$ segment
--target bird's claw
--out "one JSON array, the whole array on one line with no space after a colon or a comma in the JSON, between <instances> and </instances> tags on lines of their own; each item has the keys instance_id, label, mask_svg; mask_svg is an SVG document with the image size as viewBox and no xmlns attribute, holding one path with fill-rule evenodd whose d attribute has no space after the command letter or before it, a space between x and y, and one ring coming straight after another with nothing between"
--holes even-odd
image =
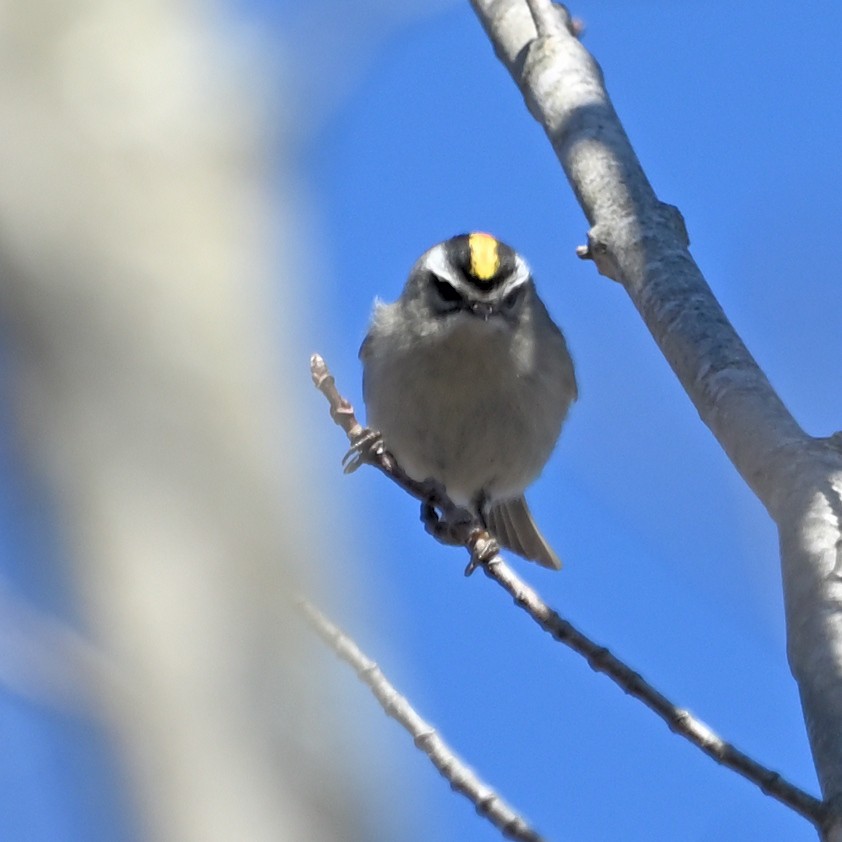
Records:
<instances>
[{"instance_id":1,"label":"bird's claw","mask_svg":"<svg viewBox=\"0 0 842 842\"><path fill-rule=\"evenodd\" d=\"M478 567L500 562L499 556L500 548L496 539L485 529L477 529L472 532L468 542L471 553L471 558L464 572L465 577L470 576Z\"/></svg>"},{"instance_id":2,"label":"bird's claw","mask_svg":"<svg viewBox=\"0 0 842 842\"><path fill-rule=\"evenodd\" d=\"M366 428L347 451L342 460L343 472L347 474L353 473L361 466L382 455L385 451L385 447L381 433L370 428Z\"/></svg>"}]
</instances>

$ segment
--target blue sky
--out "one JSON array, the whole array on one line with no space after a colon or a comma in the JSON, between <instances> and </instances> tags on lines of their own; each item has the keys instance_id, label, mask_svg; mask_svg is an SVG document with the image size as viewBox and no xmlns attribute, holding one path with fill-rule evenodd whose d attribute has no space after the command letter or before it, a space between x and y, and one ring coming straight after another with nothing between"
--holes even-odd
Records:
<instances>
[{"instance_id":1,"label":"blue sky","mask_svg":"<svg viewBox=\"0 0 842 842\"><path fill-rule=\"evenodd\" d=\"M587 225L543 136L464 2L427 17L377 45L352 91L302 150L302 174L312 191L329 293L324 303L326 323L313 327L313 347L323 351L352 400L360 401L357 349L372 297L395 298L411 263L427 246L460 230L489 229L527 255L548 306L569 337L582 393L544 476L528 495L544 529L567 564L560 575L513 563L561 613L640 671L678 704L686 706L731 742L813 792L817 791L795 685L788 671L775 531L700 420L622 290L573 256ZM830 3L809 3L796 14L785 4L582 3L571 8L587 25L585 43L601 63L613 101L658 195L684 212L695 256L715 293L782 397L809 432L825 436L840 426L842 399L835 360L840 360L838 140L842 9ZM380 622L359 641L454 746L550 839L730 840L814 839L809 825L690 747L573 654L550 642L484 578L462 579L460 553L431 545L417 525L415 506L376 475L359 473L346 481L359 522L354 532L368 553L359 572ZM497 837L417 759L401 760L415 788L404 806L418 839L489 840ZM406 737L394 732L394 752L408 751Z\"/></svg>"},{"instance_id":2,"label":"blue sky","mask_svg":"<svg viewBox=\"0 0 842 842\"><path fill-rule=\"evenodd\" d=\"M411 21L392 19L375 3L321 2L306 14L295 3L243 2L233 10L278 41L285 87L299 94L291 139L317 275L312 314L299 328L303 378L310 351L323 352L349 399L361 403L358 351L374 295L393 299L419 253L449 235L473 229L492 231L527 256L548 308L569 337L581 391L554 457L528 496L542 528L566 563L561 574L511 561L560 613L633 666L677 704L687 707L728 740L815 794L817 789L794 682L788 672L775 532L769 519L725 458L667 366L623 290L574 257L587 226L548 144L490 47L467 3L442 3ZM709 4L583 1L570 8L586 23L585 43L603 67L611 96L657 194L684 213L695 256L718 299L782 397L809 433L826 436L842 425L840 298L840 118L842 7L834 2ZM344 442L325 412L315 433L325 454L315 470L348 493L339 520L349 528L356 566L327 572L354 595L346 604L339 586L326 607L453 747L551 840L813 840L811 826L671 733L653 715L540 631L483 575L463 578L464 554L432 544L417 523L417 506L370 469L339 478ZM0 810L0 838L67 839L96 839L96 803L58 758L75 757L75 769L104 763L95 735L4 697L0 725L30 764L5 764ZM382 841L478 842L500 838L439 777L350 675L346 681L361 757L384 822ZM0 553L17 558L15 509L27 493L22 480L4 488ZM47 572L3 564L47 605L55 601ZM331 49L321 49L315 20L324 20ZM0 455L16 476L0 434ZM384 758L371 764L367 740Z\"/></svg>"}]
</instances>

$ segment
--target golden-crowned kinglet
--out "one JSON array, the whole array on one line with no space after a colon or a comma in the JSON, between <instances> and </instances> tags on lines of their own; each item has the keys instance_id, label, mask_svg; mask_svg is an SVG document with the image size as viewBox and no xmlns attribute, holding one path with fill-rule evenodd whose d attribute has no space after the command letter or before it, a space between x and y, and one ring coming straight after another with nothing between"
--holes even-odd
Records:
<instances>
[{"instance_id":1,"label":"golden-crowned kinglet","mask_svg":"<svg viewBox=\"0 0 842 842\"><path fill-rule=\"evenodd\" d=\"M453 237L427 251L413 267L399 299L391 304L375 301L371 326L359 352L364 368L363 386L369 425L381 432L385 446L413 479L439 481L453 501L478 515L501 544L542 566L559 569L560 561L536 527L523 496L524 489L539 475L559 436L568 408L578 395L573 365L563 336L537 294L528 265L521 256L489 234L474 233Z\"/></svg>"}]
</instances>

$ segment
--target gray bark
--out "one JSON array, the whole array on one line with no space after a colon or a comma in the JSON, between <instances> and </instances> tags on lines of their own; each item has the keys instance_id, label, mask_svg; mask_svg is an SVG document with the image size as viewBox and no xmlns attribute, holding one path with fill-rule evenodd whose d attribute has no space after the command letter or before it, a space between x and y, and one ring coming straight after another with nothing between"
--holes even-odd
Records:
<instances>
[{"instance_id":1,"label":"gray bark","mask_svg":"<svg viewBox=\"0 0 842 842\"><path fill-rule=\"evenodd\" d=\"M590 224L588 253L601 272L622 284L703 420L775 522L779 531L790 665L797 682L818 775L832 814L824 831L827 839L842 839L842 597L840 514L842 510L842 453L833 440L817 439L806 434L792 417L728 321L691 256L682 219L676 209L659 201L649 184L608 97L599 66L569 29L569 19L562 7L531 0L541 29L540 37L526 0L471 0L498 56L520 87L530 111L544 128Z\"/></svg>"}]
</instances>

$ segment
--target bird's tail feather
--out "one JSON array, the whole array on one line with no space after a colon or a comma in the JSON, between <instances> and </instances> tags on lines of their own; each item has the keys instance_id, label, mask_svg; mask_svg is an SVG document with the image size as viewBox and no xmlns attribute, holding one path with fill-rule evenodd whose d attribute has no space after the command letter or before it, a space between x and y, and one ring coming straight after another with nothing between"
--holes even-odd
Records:
<instances>
[{"instance_id":1,"label":"bird's tail feather","mask_svg":"<svg viewBox=\"0 0 842 842\"><path fill-rule=\"evenodd\" d=\"M538 530L524 497L519 497L495 503L488 507L484 515L486 523L490 531L501 545L528 559L548 568L558 570L562 565L559 558Z\"/></svg>"}]
</instances>

